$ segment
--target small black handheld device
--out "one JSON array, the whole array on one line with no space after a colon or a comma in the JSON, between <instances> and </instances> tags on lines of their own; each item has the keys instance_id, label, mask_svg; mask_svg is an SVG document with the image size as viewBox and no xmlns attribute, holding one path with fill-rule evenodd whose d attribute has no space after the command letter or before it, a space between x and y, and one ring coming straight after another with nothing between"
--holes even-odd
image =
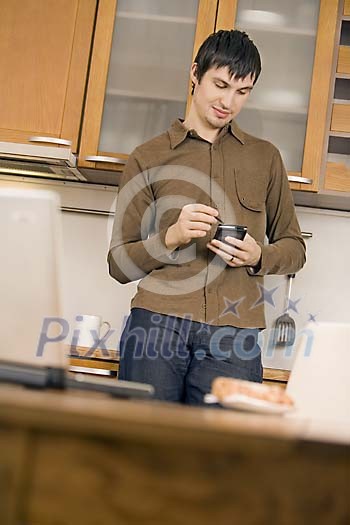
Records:
<instances>
[{"instance_id":1,"label":"small black handheld device","mask_svg":"<svg viewBox=\"0 0 350 525\"><path fill-rule=\"evenodd\" d=\"M241 225L237 225L219 224L216 232L214 238L220 241L225 242L225 237L230 236L238 239L243 240L247 232L248 227Z\"/></svg>"}]
</instances>

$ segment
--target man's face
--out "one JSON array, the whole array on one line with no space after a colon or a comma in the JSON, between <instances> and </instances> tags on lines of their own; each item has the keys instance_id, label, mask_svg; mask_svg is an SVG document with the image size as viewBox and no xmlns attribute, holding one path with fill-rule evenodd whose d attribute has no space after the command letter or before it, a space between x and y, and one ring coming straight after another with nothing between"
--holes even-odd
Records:
<instances>
[{"instance_id":1,"label":"man's face","mask_svg":"<svg viewBox=\"0 0 350 525\"><path fill-rule=\"evenodd\" d=\"M227 123L237 116L246 102L253 87L254 78L249 75L243 79L237 80L230 76L228 67L214 68L209 69L203 76L199 84L195 74L195 63L191 70L191 78L195 85L193 97L193 102L197 115L204 125L217 129L224 127Z\"/></svg>"}]
</instances>

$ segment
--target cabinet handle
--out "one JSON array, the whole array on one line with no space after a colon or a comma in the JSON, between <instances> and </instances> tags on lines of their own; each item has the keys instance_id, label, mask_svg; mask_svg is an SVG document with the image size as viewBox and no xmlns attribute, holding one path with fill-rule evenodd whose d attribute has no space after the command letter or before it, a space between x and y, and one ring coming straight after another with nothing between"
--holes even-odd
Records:
<instances>
[{"instance_id":1,"label":"cabinet handle","mask_svg":"<svg viewBox=\"0 0 350 525\"><path fill-rule=\"evenodd\" d=\"M125 165L127 161L128 160L120 158L107 156L97 155L92 155L94 156L89 156L85 157L85 160L88 161L101 162L112 163L121 164Z\"/></svg>"},{"instance_id":2,"label":"cabinet handle","mask_svg":"<svg viewBox=\"0 0 350 525\"><path fill-rule=\"evenodd\" d=\"M70 212L84 214L95 215L108 216L113 217L115 212L111 212L102 210L96 210L80 208L72 207L66 207L62 206L60 209L64 212Z\"/></svg>"},{"instance_id":3,"label":"cabinet handle","mask_svg":"<svg viewBox=\"0 0 350 525\"><path fill-rule=\"evenodd\" d=\"M313 183L313 179L303 177L299 176L290 175L289 177L288 175L288 181L291 182L297 182L305 184L311 184Z\"/></svg>"},{"instance_id":4,"label":"cabinet handle","mask_svg":"<svg viewBox=\"0 0 350 525\"><path fill-rule=\"evenodd\" d=\"M33 136L28 139L31 142L38 142L51 143L61 145L70 146L72 145L72 141L64 139L53 137L37 136Z\"/></svg>"},{"instance_id":5,"label":"cabinet handle","mask_svg":"<svg viewBox=\"0 0 350 525\"><path fill-rule=\"evenodd\" d=\"M301 233L302 237L308 239L306 238L311 238L313 237L313 233L312 232L308 232L302 231Z\"/></svg>"}]
</instances>

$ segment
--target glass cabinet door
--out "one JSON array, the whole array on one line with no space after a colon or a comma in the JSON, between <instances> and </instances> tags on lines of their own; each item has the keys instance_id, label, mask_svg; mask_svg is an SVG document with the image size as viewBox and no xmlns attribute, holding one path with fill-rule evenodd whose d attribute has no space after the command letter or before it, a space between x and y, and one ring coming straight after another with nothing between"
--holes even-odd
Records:
<instances>
[{"instance_id":1,"label":"glass cabinet door","mask_svg":"<svg viewBox=\"0 0 350 525\"><path fill-rule=\"evenodd\" d=\"M273 2L269 0L239 0L236 21L237 28L246 31L256 44L261 54L262 62L262 72L246 108L237 119L238 124L249 133L270 140L279 148L288 171L301 172L311 83L319 12L319 0L293 0L283 0Z\"/></svg>"},{"instance_id":2,"label":"glass cabinet door","mask_svg":"<svg viewBox=\"0 0 350 525\"><path fill-rule=\"evenodd\" d=\"M237 118L237 123L245 131L255 136L269 140L279 148L291 180L300 181L306 185L295 189L316 189L321 168L327 112L327 103L331 74L332 60L338 5L337 0L238 0L220 0L219 5L217 29L239 29L247 32L259 49L262 62L262 71L246 105Z\"/></svg>"},{"instance_id":3,"label":"glass cabinet door","mask_svg":"<svg viewBox=\"0 0 350 525\"><path fill-rule=\"evenodd\" d=\"M184 118L190 89L189 74L193 55L201 43L214 29L218 0L111 0L100 0L97 17L88 88L82 130L79 166L113 169L119 169L136 146L165 131L175 118Z\"/></svg>"},{"instance_id":4,"label":"glass cabinet door","mask_svg":"<svg viewBox=\"0 0 350 525\"><path fill-rule=\"evenodd\" d=\"M111 55L100 136L99 150L129 153L137 146L166 130L175 118L184 116L187 97L189 73L194 42L198 4L198 0L184 0L175 2L171 0L118 0Z\"/></svg>"},{"instance_id":5,"label":"glass cabinet door","mask_svg":"<svg viewBox=\"0 0 350 525\"><path fill-rule=\"evenodd\" d=\"M245 31L255 43L261 55L262 71L246 105L237 119L237 123L245 131L258 137L270 140L279 148L288 171L301 172L310 91L319 11L319 0L295 0L291 2L287 0L238 0L235 28Z\"/></svg>"}]
</instances>

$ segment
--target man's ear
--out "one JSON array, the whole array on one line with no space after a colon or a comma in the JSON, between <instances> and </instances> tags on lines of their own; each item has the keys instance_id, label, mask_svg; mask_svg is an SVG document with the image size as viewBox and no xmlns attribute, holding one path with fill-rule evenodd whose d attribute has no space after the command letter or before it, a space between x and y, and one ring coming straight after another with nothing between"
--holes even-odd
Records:
<instances>
[{"instance_id":1,"label":"man's ear","mask_svg":"<svg viewBox=\"0 0 350 525\"><path fill-rule=\"evenodd\" d=\"M198 83L197 74L197 63L193 63L191 67L190 73L191 81L192 83L196 85Z\"/></svg>"},{"instance_id":2,"label":"man's ear","mask_svg":"<svg viewBox=\"0 0 350 525\"><path fill-rule=\"evenodd\" d=\"M191 67L190 73L191 83L191 95L195 94L194 93L195 88L198 83L197 74L197 63L193 63Z\"/></svg>"}]
</instances>

